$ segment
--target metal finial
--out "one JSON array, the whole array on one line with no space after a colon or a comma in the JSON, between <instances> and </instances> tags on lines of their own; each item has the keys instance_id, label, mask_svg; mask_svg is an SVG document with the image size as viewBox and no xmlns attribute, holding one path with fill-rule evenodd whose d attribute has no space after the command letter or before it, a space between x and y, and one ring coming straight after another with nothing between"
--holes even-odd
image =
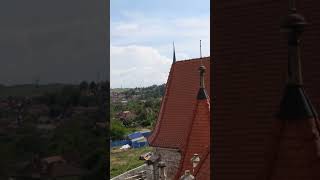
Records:
<instances>
[{"instance_id":1,"label":"metal finial","mask_svg":"<svg viewBox=\"0 0 320 180\"><path fill-rule=\"evenodd\" d=\"M313 118L317 118L318 116L310 101L306 95L303 86L301 66L301 55L300 48L301 36L304 30L305 25L307 24L303 16L296 12L295 0L290 0L290 9L289 15L285 17L284 22L282 26L287 34L288 42L288 80L280 106L280 110L278 116L280 119L287 120L297 120Z\"/></svg>"},{"instance_id":2,"label":"metal finial","mask_svg":"<svg viewBox=\"0 0 320 180\"><path fill-rule=\"evenodd\" d=\"M295 12L296 10L296 1L294 0L289 0L289 10Z\"/></svg>"},{"instance_id":3,"label":"metal finial","mask_svg":"<svg viewBox=\"0 0 320 180\"><path fill-rule=\"evenodd\" d=\"M201 39L200 42L200 61L202 67L203 65L202 56L202 52Z\"/></svg>"},{"instance_id":4,"label":"metal finial","mask_svg":"<svg viewBox=\"0 0 320 180\"><path fill-rule=\"evenodd\" d=\"M202 52L201 43L201 39L200 41L200 58L202 58Z\"/></svg>"},{"instance_id":5,"label":"metal finial","mask_svg":"<svg viewBox=\"0 0 320 180\"><path fill-rule=\"evenodd\" d=\"M208 96L205 89L205 76L204 78L205 71L206 69L204 65L202 65L199 67L200 77L200 86L197 97L198 100L205 99L209 98L208 97Z\"/></svg>"},{"instance_id":6,"label":"metal finial","mask_svg":"<svg viewBox=\"0 0 320 180\"><path fill-rule=\"evenodd\" d=\"M174 40L173 42L173 63L177 62L176 61L175 49Z\"/></svg>"}]
</instances>

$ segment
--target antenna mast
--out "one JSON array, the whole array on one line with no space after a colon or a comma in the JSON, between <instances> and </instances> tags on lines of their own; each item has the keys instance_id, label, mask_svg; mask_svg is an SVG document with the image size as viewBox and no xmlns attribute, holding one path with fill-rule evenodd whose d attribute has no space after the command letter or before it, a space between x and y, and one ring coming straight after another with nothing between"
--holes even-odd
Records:
<instances>
[{"instance_id":1,"label":"antenna mast","mask_svg":"<svg viewBox=\"0 0 320 180\"><path fill-rule=\"evenodd\" d=\"M201 39L200 42L200 57L201 65L203 65L202 56L202 50Z\"/></svg>"}]
</instances>

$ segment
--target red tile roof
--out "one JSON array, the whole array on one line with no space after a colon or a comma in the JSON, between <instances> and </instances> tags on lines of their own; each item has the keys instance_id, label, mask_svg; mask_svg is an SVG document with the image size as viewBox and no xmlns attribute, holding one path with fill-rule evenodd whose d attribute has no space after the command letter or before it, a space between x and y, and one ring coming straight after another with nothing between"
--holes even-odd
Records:
<instances>
[{"instance_id":1,"label":"red tile roof","mask_svg":"<svg viewBox=\"0 0 320 180\"><path fill-rule=\"evenodd\" d=\"M180 150L182 155L179 167L175 179L179 179L184 174L185 170L192 170L192 164L190 160L195 153L199 154L201 160L195 172L195 176L200 180L206 180L210 179L210 154L209 150L210 134L210 99L197 99L200 86L200 79L199 68L202 62L206 68L205 77L206 92L210 98L210 57L201 59L195 59L183 61L179 61L173 64L170 71L167 84L166 92L162 102L158 120L155 128L148 140L151 146L170 148L176 148Z\"/></svg>"},{"instance_id":2,"label":"red tile roof","mask_svg":"<svg viewBox=\"0 0 320 180\"><path fill-rule=\"evenodd\" d=\"M181 177L184 174L185 170L190 170L194 167L192 167L191 159L195 153L200 156L200 163L197 168L202 167L204 162L206 167L210 167L210 162L207 157L211 153L209 152L210 140L210 102L208 98L203 100L198 100L197 106L195 111L195 115L191 126L188 130L188 138L184 147L182 151L182 157L179 170L177 174L177 178ZM210 180L210 175L204 177L202 168L195 171L197 175L201 176L203 178L196 177L197 179L202 180Z\"/></svg>"},{"instance_id":3,"label":"red tile roof","mask_svg":"<svg viewBox=\"0 0 320 180\"><path fill-rule=\"evenodd\" d=\"M182 150L190 133L186 129L189 129L194 118L194 113L197 103L197 95L199 88L199 80L200 78L198 69L201 64L201 60L199 59L191 59L193 60L178 61L172 65L169 75L165 95L163 99L156 126L148 140L151 146L170 148L176 148ZM205 78L207 92L210 98L210 57L201 58L206 69Z\"/></svg>"}]
</instances>

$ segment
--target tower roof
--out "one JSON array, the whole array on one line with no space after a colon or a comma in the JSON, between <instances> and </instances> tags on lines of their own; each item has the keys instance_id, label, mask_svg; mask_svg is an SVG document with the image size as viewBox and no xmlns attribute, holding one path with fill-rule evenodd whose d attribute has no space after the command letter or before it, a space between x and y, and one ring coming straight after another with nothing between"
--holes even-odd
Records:
<instances>
[{"instance_id":1,"label":"tower roof","mask_svg":"<svg viewBox=\"0 0 320 180\"><path fill-rule=\"evenodd\" d=\"M193 169L192 164L190 161L194 154L198 154L200 157L200 161L198 165L194 170L195 170L193 174L197 176L202 174L197 172L200 171L204 163L209 163L208 156L210 156L210 103L209 99L205 98L206 99L198 99L197 102L196 107L194 111L194 117L192 121L191 126L185 131L188 131L188 136L183 149L182 150L182 157L177 175L177 177L182 176L184 171ZM200 179L205 180L210 180L210 173ZM206 164L205 166L210 166L210 164Z\"/></svg>"},{"instance_id":2,"label":"tower roof","mask_svg":"<svg viewBox=\"0 0 320 180\"><path fill-rule=\"evenodd\" d=\"M188 136L188 132L185 131L190 127L192 122L194 118L194 114L197 104L197 94L199 90L199 73L198 69L201 64L201 59L190 59L192 60L178 61L172 65L169 75L165 94L163 98L159 114L156 125L152 133L148 139L151 146L161 147L166 148L172 148L183 149L183 146ZM210 57L205 57L207 58L202 58L203 64L207 70L206 74L204 75L205 81L208 85L207 91L210 98Z\"/></svg>"},{"instance_id":3,"label":"tower roof","mask_svg":"<svg viewBox=\"0 0 320 180\"><path fill-rule=\"evenodd\" d=\"M287 31L288 49L288 79L286 87L284 93L283 98L281 102L279 116L282 119L299 119L316 118L317 115L312 105L310 100L309 100L303 87L302 78L301 62L300 51L300 43L301 39L300 37L303 31L304 27L306 23L303 16L297 13L294 0L290 0L290 10L288 15L285 19L283 26Z\"/></svg>"},{"instance_id":4,"label":"tower roof","mask_svg":"<svg viewBox=\"0 0 320 180\"><path fill-rule=\"evenodd\" d=\"M302 84L302 76L300 59L299 54L300 49L299 44L299 35L302 33L305 22L303 16L296 14L296 9L293 7L285 26L289 30L288 43L289 48L288 61L288 76L289 80L287 84L280 108L280 130L274 146L274 160L270 165L271 169L270 176L270 180L293 179L299 174L299 179L319 179L320 161L316 162L320 153L320 149L319 122L317 118L317 115L306 93ZM295 79L294 76L299 77Z\"/></svg>"}]
</instances>

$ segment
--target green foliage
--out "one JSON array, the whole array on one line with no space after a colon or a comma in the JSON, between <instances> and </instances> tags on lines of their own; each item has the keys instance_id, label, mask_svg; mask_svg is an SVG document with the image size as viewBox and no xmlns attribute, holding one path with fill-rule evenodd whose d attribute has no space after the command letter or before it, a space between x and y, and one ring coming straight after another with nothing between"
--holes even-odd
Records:
<instances>
[{"instance_id":1,"label":"green foliage","mask_svg":"<svg viewBox=\"0 0 320 180\"><path fill-rule=\"evenodd\" d=\"M54 104L50 106L49 116L52 117L56 117L60 115L63 111L64 108L61 106Z\"/></svg>"},{"instance_id":2,"label":"green foliage","mask_svg":"<svg viewBox=\"0 0 320 180\"><path fill-rule=\"evenodd\" d=\"M136 94L134 89L130 89L126 91L125 90L125 94L124 92L126 98L128 98Z\"/></svg>"},{"instance_id":3,"label":"green foliage","mask_svg":"<svg viewBox=\"0 0 320 180\"><path fill-rule=\"evenodd\" d=\"M89 174L82 179L87 180L94 179L97 177L101 177L105 175L105 170L102 171L102 169L106 169L105 165L101 162L105 162L105 158L107 143L104 135L95 133L97 131L92 128L93 123L91 123L87 117L76 117L72 119L62 127L57 129L50 143L50 150L47 152L62 154L68 152L77 152L82 158L82 165L89 170Z\"/></svg>"},{"instance_id":4,"label":"green foliage","mask_svg":"<svg viewBox=\"0 0 320 180\"><path fill-rule=\"evenodd\" d=\"M14 96L15 97L20 96L24 97L29 96L38 96L43 94L46 92L50 93L53 92L59 91L59 90L66 85L62 84L52 84L35 86L34 84L25 84L23 85L4 86L3 85L0 89L0 98L6 98L10 96Z\"/></svg>"},{"instance_id":5,"label":"green foliage","mask_svg":"<svg viewBox=\"0 0 320 180\"><path fill-rule=\"evenodd\" d=\"M110 137L112 140L123 139L125 138L125 136L128 132L127 128L125 128L119 120L111 120L111 132Z\"/></svg>"},{"instance_id":6,"label":"green foliage","mask_svg":"<svg viewBox=\"0 0 320 180\"><path fill-rule=\"evenodd\" d=\"M141 90L141 94L143 94L142 98L145 99L154 98L158 98L163 96L165 91L165 84L164 84L157 86L158 85L149 86L151 87L142 88Z\"/></svg>"},{"instance_id":7,"label":"green foliage","mask_svg":"<svg viewBox=\"0 0 320 180\"><path fill-rule=\"evenodd\" d=\"M82 106L86 107L95 105L97 102L95 101L97 101L96 97L92 96L80 96L79 101L79 105Z\"/></svg>"},{"instance_id":8,"label":"green foliage","mask_svg":"<svg viewBox=\"0 0 320 180\"><path fill-rule=\"evenodd\" d=\"M97 89L97 84L93 81L89 84L89 88L92 93L95 93Z\"/></svg>"},{"instance_id":9,"label":"green foliage","mask_svg":"<svg viewBox=\"0 0 320 180\"><path fill-rule=\"evenodd\" d=\"M133 103L132 107L128 109L130 109L137 114L136 118L133 121L132 126L135 127L149 127L156 121L158 113L160 106L160 101L156 99L150 99L143 103L139 102Z\"/></svg>"},{"instance_id":10,"label":"green foliage","mask_svg":"<svg viewBox=\"0 0 320 180\"><path fill-rule=\"evenodd\" d=\"M82 81L79 86L80 90L80 91L84 91L88 90L89 86L89 85L86 81Z\"/></svg>"},{"instance_id":11,"label":"green foliage","mask_svg":"<svg viewBox=\"0 0 320 180\"><path fill-rule=\"evenodd\" d=\"M81 96L80 91L76 86L70 86L65 86L58 91L52 92L48 92L44 94L44 95L37 98L37 100L41 103L47 104L49 106L54 105L58 105L62 107L75 106L79 105L79 100Z\"/></svg>"},{"instance_id":12,"label":"green foliage","mask_svg":"<svg viewBox=\"0 0 320 180\"><path fill-rule=\"evenodd\" d=\"M46 141L36 129L32 126L26 126L17 130L17 137L15 138L14 145L14 151L17 156L17 157L21 157L25 159L29 157L33 157L31 156L36 153L41 155L48 151L48 145Z\"/></svg>"},{"instance_id":13,"label":"green foliage","mask_svg":"<svg viewBox=\"0 0 320 180\"><path fill-rule=\"evenodd\" d=\"M125 111L129 111L136 115L134 119L130 121L123 121L123 125L127 127L139 128L152 128L156 121L157 117L160 107L161 102L160 98L163 96L165 89L165 84L158 86L154 85L149 87L143 88L125 89L121 91L119 90L117 91L123 93L128 100L128 104L122 104L119 102L112 103L110 109L111 114L111 118L115 120L118 113ZM131 98L135 96L139 98Z\"/></svg>"}]
</instances>

